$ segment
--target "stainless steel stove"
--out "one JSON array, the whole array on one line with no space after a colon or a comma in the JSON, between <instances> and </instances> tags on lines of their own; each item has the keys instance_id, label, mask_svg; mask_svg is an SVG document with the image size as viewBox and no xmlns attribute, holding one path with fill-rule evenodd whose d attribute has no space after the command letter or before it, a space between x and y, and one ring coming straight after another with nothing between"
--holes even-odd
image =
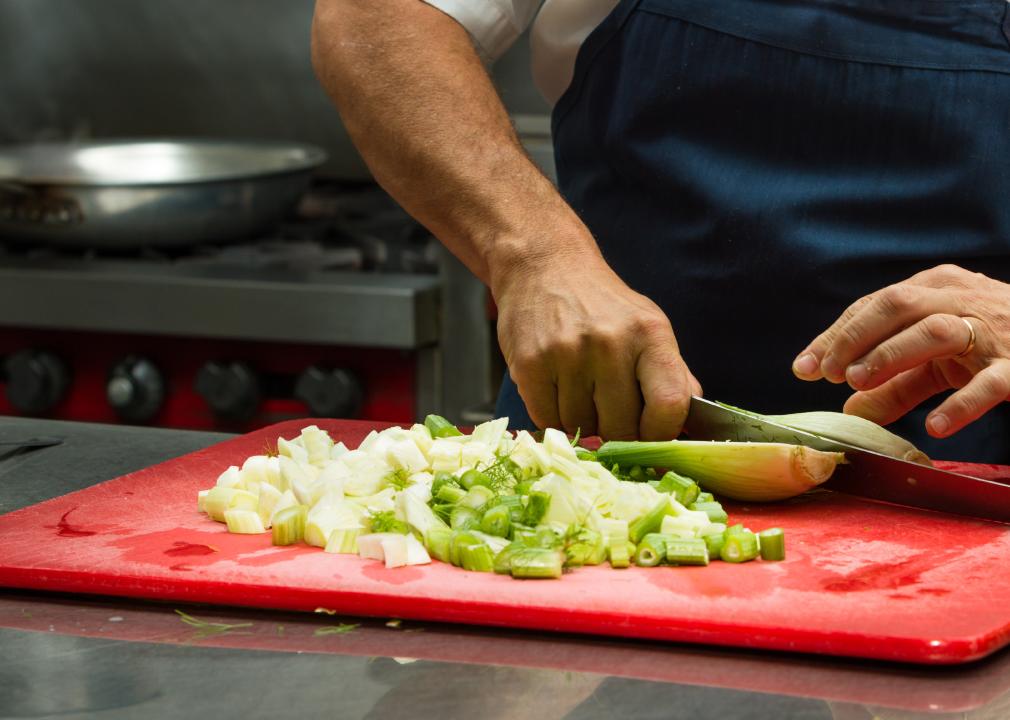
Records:
<instances>
[{"instance_id":1,"label":"stainless steel stove","mask_svg":"<svg viewBox=\"0 0 1010 720\"><path fill-rule=\"evenodd\" d=\"M69 419L159 424L176 427L241 429L291 417L314 415L409 421L435 410L459 417L463 407L487 401L491 391L491 333L484 288L376 186L369 184L331 184L316 187L303 198L296 215L265 236L233 244L167 251L145 248L124 254L37 247L8 242L0 250L0 356L5 390L0 413L46 415Z\"/></svg>"}]
</instances>

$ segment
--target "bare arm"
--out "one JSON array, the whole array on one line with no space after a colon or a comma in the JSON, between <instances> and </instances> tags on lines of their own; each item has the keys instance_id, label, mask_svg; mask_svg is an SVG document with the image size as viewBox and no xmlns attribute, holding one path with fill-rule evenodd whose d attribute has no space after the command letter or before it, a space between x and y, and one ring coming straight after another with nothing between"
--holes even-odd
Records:
<instances>
[{"instance_id":1,"label":"bare arm","mask_svg":"<svg viewBox=\"0 0 1010 720\"><path fill-rule=\"evenodd\" d=\"M449 16L419 0L318 0L313 27L313 60L319 78L334 101L351 136L378 182L489 286L500 308L499 338L512 375L536 423L557 426L616 437L669 437L679 431L686 409L687 395L698 386L682 362L667 318L652 302L629 289L606 265L589 231L527 156L465 30Z\"/></svg>"}]
</instances>

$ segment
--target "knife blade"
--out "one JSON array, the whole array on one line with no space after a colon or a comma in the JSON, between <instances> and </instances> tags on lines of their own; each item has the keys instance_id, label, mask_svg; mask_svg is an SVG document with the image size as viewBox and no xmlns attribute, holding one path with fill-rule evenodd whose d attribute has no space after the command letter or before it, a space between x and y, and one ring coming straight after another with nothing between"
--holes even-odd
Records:
<instances>
[{"instance_id":1,"label":"knife blade","mask_svg":"<svg viewBox=\"0 0 1010 720\"><path fill-rule=\"evenodd\" d=\"M848 494L909 506L1010 523L1010 485L943 470L891 457L846 443L833 440L782 425L729 406L698 397L692 397L684 430L693 439L762 442L777 442L802 445L821 450L845 453L846 463L838 466L824 487Z\"/></svg>"}]
</instances>

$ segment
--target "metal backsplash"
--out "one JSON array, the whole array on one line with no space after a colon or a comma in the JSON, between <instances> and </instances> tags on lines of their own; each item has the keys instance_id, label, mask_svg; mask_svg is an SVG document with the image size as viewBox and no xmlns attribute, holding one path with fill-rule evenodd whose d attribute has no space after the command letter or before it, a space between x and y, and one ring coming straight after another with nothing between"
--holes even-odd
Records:
<instances>
[{"instance_id":1,"label":"metal backsplash","mask_svg":"<svg viewBox=\"0 0 1010 720\"><path fill-rule=\"evenodd\" d=\"M212 136L298 140L323 146L330 153L325 174L347 179L368 178L367 170L350 143L337 114L314 77L308 53L313 0L0 0L0 143L85 137ZM547 108L532 86L528 68L528 47L522 42L496 67L496 79L512 113L544 115Z\"/></svg>"}]
</instances>

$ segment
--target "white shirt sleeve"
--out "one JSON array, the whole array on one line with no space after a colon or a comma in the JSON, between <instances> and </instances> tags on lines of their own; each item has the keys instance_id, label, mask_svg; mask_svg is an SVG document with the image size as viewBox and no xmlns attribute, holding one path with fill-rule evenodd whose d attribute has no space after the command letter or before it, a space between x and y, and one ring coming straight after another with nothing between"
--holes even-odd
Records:
<instances>
[{"instance_id":1,"label":"white shirt sleeve","mask_svg":"<svg viewBox=\"0 0 1010 720\"><path fill-rule=\"evenodd\" d=\"M422 0L450 16L466 28L485 60L493 62L503 55L529 25L536 14L543 0Z\"/></svg>"}]
</instances>

